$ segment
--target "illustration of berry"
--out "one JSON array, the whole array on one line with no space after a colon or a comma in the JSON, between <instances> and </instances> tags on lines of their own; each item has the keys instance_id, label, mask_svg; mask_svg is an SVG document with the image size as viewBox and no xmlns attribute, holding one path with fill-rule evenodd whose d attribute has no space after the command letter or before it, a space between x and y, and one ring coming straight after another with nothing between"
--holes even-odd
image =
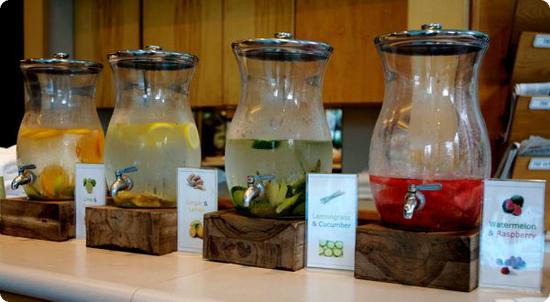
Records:
<instances>
[{"instance_id":1,"label":"illustration of berry","mask_svg":"<svg viewBox=\"0 0 550 302\"><path fill-rule=\"evenodd\" d=\"M502 274L507 275L511 272L510 271L509 268L505 266L506 267L502 267L500 271Z\"/></svg>"},{"instance_id":2,"label":"illustration of berry","mask_svg":"<svg viewBox=\"0 0 550 302\"><path fill-rule=\"evenodd\" d=\"M496 262L498 264L496 265L502 266L504 264L502 259L500 258L498 258Z\"/></svg>"},{"instance_id":3,"label":"illustration of berry","mask_svg":"<svg viewBox=\"0 0 550 302\"><path fill-rule=\"evenodd\" d=\"M524 202L524 198L522 196L518 195L515 195L511 197L512 202L520 207L523 207Z\"/></svg>"},{"instance_id":4,"label":"illustration of berry","mask_svg":"<svg viewBox=\"0 0 550 302\"><path fill-rule=\"evenodd\" d=\"M512 213L515 216L520 216L522 212L522 210L520 206L516 206Z\"/></svg>"},{"instance_id":5,"label":"illustration of berry","mask_svg":"<svg viewBox=\"0 0 550 302\"><path fill-rule=\"evenodd\" d=\"M504 212L508 213L512 213L515 207L515 205L512 201L511 199L508 199L503 202L503 208Z\"/></svg>"}]
</instances>

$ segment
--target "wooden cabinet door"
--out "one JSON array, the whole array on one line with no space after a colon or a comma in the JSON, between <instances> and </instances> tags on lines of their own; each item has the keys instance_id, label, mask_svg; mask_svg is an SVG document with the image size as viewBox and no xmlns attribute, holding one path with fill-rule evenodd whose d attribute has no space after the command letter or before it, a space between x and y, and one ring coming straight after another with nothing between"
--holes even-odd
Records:
<instances>
[{"instance_id":1,"label":"wooden cabinet door","mask_svg":"<svg viewBox=\"0 0 550 302\"><path fill-rule=\"evenodd\" d=\"M380 34L385 33L404 30L407 25L407 0L296 0L296 38L301 39L323 41L330 44L335 48L328 64L324 81L323 99L325 104L339 105L344 104L360 104L369 103L380 104L383 99L384 80L381 61L376 52L373 41L374 37Z\"/></svg>"},{"instance_id":2,"label":"wooden cabinet door","mask_svg":"<svg viewBox=\"0 0 550 302\"><path fill-rule=\"evenodd\" d=\"M235 105L239 103L240 89L240 76L237 63L231 47L232 42L243 39L258 38L267 38L274 37L275 32L294 32L294 17L295 0L223 0L223 93L224 105Z\"/></svg>"},{"instance_id":3,"label":"wooden cabinet door","mask_svg":"<svg viewBox=\"0 0 550 302\"><path fill-rule=\"evenodd\" d=\"M222 89L222 14L223 0L143 0L143 45L157 45L166 50L191 53L199 57L199 62L191 86L189 99L192 106L214 106L223 104Z\"/></svg>"},{"instance_id":4,"label":"wooden cabinet door","mask_svg":"<svg viewBox=\"0 0 550 302\"><path fill-rule=\"evenodd\" d=\"M107 54L124 49L138 49L140 46L140 0L74 0L74 6L75 13L74 16L74 36L75 58L97 61L101 62L104 66L101 78L98 84L97 93L97 107L104 108L113 108L115 102L112 81L112 75L107 58Z\"/></svg>"}]
</instances>

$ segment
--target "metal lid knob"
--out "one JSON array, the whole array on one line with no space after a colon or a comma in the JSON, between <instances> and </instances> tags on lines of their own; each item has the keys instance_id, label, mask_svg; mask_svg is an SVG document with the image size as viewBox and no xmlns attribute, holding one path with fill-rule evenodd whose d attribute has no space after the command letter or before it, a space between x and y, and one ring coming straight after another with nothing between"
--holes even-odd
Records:
<instances>
[{"instance_id":1,"label":"metal lid knob","mask_svg":"<svg viewBox=\"0 0 550 302\"><path fill-rule=\"evenodd\" d=\"M69 54L68 54L64 52L59 52L55 54L54 53L53 58L58 59L67 59L69 58Z\"/></svg>"},{"instance_id":2,"label":"metal lid knob","mask_svg":"<svg viewBox=\"0 0 550 302\"><path fill-rule=\"evenodd\" d=\"M161 51L162 49L163 48L157 45L148 45L144 47L145 50L150 51Z\"/></svg>"},{"instance_id":3,"label":"metal lid knob","mask_svg":"<svg viewBox=\"0 0 550 302\"><path fill-rule=\"evenodd\" d=\"M441 24L437 23L428 23L426 24L422 24L421 27L422 30L441 30L443 28Z\"/></svg>"},{"instance_id":4,"label":"metal lid knob","mask_svg":"<svg viewBox=\"0 0 550 302\"><path fill-rule=\"evenodd\" d=\"M293 39L294 37L295 36L291 33L285 32L278 32L273 36L278 39Z\"/></svg>"}]
</instances>

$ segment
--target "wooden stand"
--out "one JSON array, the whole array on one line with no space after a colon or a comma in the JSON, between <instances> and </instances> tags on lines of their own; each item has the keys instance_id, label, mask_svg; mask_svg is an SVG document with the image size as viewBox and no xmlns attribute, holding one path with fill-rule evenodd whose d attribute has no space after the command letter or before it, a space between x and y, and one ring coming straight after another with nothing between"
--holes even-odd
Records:
<instances>
[{"instance_id":1,"label":"wooden stand","mask_svg":"<svg viewBox=\"0 0 550 302\"><path fill-rule=\"evenodd\" d=\"M240 215L231 210L226 210L204 214L204 225L203 258L211 260L275 269L295 271L304 267L305 261L305 219L289 220L254 218Z\"/></svg>"},{"instance_id":2,"label":"wooden stand","mask_svg":"<svg viewBox=\"0 0 550 302\"><path fill-rule=\"evenodd\" d=\"M177 212L175 208L169 209L135 209L121 208L110 206L86 207L86 245L90 247L129 251L157 255L162 255L173 252L177 250Z\"/></svg>"},{"instance_id":3,"label":"wooden stand","mask_svg":"<svg viewBox=\"0 0 550 302\"><path fill-rule=\"evenodd\" d=\"M479 230L464 232L412 232L388 228L377 224L367 224L357 228L355 267L355 278L404 284L469 292L478 287Z\"/></svg>"},{"instance_id":4,"label":"wooden stand","mask_svg":"<svg viewBox=\"0 0 550 302\"><path fill-rule=\"evenodd\" d=\"M25 198L14 198L12 199L2 199L0 202L0 233L7 235L53 241L64 241L75 237L75 212L74 201L43 201L29 200Z\"/></svg>"}]
</instances>

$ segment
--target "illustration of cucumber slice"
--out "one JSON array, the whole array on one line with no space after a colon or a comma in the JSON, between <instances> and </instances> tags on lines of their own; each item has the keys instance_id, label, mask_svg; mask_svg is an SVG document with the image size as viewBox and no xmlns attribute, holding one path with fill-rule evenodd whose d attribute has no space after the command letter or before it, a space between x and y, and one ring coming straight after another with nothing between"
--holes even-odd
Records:
<instances>
[{"instance_id":1,"label":"illustration of cucumber slice","mask_svg":"<svg viewBox=\"0 0 550 302\"><path fill-rule=\"evenodd\" d=\"M335 243L332 241L327 241L327 246L329 249L333 249L335 247Z\"/></svg>"},{"instance_id":2,"label":"illustration of cucumber slice","mask_svg":"<svg viewBox=\"0 0 550 302\"><path fill-rule=\"evenodd\" d=\"M319 246L323 247L326 246L327 241L325 240L320 240L319 242Z\"/></svg>"},{"instance_id":3,"label":"illustration of cucumber slice","mask_svg":"<svg viewBox=\"0 0 550 302\"><path fill-rule=\"evenodd\" d=\"M324 248L323 247L319 247L319 256L324 256Z\"/></svg>"},{"instance_id":4,"label":"illustration of cucumber slice","mask_svg":"<svg viewBox=\"0 0 550 302\"><path fill-rule=\"evenodd\" d=\"M324 250L324 256L328 257L332 257L333 256L333 252L332 249L326 248Z\"/></svg>"},{"instance_id":5,"label":"illustration of cucumber slice","mask_svg":"<svg viewBox=\"0 0 550 302\"><path fill-rule=\"evenodd\" d=\"M343 252L342 249L336 249L336 248L332 250L334 258L335 257L341 257L343 256Z\"/></svg>"},{"instance_id":6,"label":"illustration of cucumber slice","mask_svg":"<svg viewBox=\"0 0 550 302\"><path fill-rule=\"evenodd\" d=\"M334 244L337 249L342 249L343 247L343 242L341 241L335 241L335 242Z\"/></svg>"}]
</instances>

